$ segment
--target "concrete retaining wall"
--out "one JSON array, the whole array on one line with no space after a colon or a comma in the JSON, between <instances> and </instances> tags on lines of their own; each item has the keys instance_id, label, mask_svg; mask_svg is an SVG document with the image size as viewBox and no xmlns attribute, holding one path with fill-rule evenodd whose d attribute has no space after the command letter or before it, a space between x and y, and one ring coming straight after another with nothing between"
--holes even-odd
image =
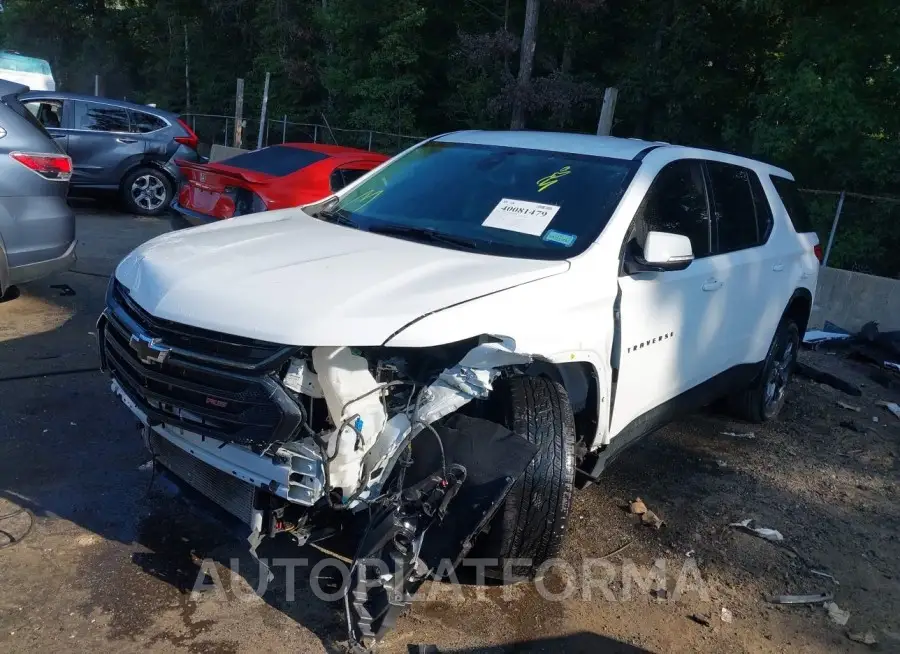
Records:
<instances>
[{"instance_id":1,"label":"concrete retaining wall","mask_svg":"<svg viewBox=\"0 0 900 654\"><path fill-rule=\"evenodd\" d=\"M810 328L821 328L823 324L827 320L851 332L856 332L866 323L873 320L879 322L879 331L900 330L900 280L831 268L824 267L819 270L817 292L810 322Z\"/></svg>"}]
</instances>

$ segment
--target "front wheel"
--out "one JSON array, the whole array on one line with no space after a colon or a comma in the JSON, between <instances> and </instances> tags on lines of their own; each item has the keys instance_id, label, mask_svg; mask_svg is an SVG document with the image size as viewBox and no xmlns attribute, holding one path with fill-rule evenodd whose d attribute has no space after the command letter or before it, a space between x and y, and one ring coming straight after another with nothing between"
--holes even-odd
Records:
<instances>
[{"instance_id":1,"label":"front wheel","mask_svg":"<svg viewBox=\"0 0 900 654\"><path fill-rule=\"evenodd\" d=\"M793 320L785 318L779 325L773 338L760 376L750 388L731 398L731 406L740 417L752 422L760 423L775 419L784 405L786 387L791 378L798 354L800 338L799 328Z\"/></svg>"},{"instance_id":2,"label":"front wheel","mask_svg":"<svg viewBox=\"0 0 900 654\"><path fill-rule=\"evenodd\" d=\"M498 565L486 568L486 577L507 582L534 577L541 564L557 555L562 545L572 499L575 471L575 428L573 412L566 390L561 384L543 377L514 377L496 382L492 395L497 420L513 432L538 446L537 454L521 477L516 482L491 524L487 533L482 535L471 554L473 558L498 559ZM526 565L513 564L512 559L528 560ZM504 578L511 572L516 579Z\"/></svg>"},{"instance_id":3,"label":"front wheel","mask_svg":"<svg viewBox=\"0 0 900 654\"><path fill-rule=\"evenodd\" d=\"M141 167L132 171L123 179L121 191L125 208L132 213L153 216L159 215L168 209L173 197L174 189L173 183L165 173L152 167Z\"/></svg>"}]
</instances>

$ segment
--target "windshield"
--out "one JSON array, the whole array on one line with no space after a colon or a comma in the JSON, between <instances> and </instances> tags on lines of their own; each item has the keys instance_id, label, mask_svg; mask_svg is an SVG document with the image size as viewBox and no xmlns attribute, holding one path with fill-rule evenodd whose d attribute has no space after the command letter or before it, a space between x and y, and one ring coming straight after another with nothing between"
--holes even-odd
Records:
<instances>
[{"instance_id":1,"label":"windshield","mask_svg":"<svg viewBox=\"0 0 900 654\"><path fill-rule=\"evenodd\" d=\"M416 148L343 196L330 213L339 214L343 222L351 221L363 229L431 243L438 246L471 249L484 253L525 258L565 259L584 251L601 233L640 162L556 152L432 141Z\"/></svg>"}]
</instances>

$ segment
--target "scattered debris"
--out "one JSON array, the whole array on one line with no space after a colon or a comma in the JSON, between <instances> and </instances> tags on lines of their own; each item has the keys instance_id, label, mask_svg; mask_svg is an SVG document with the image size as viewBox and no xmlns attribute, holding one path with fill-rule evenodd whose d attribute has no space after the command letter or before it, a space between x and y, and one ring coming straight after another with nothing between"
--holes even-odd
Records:
<instances>
[{"instance_id":1,"label":"scattered debris","mask_svg":"<svg viewBox=\"0 0 900 654\"><path fill-rule=\"evenodd\" d=\"M694 556L695 552L695 550L694 549L690 549L685 553L686 558L691 558Z\"/></svg>"},{"instance_id":2,"label":"scattered debris","mask_svg":"<svg viewBox=\"0 0 900 654\"><path fill-rule=\"evenodd\" d=\"M873 416L872 418L872 422L877 423L879 422L879 418L877 416Z\"/></svg>"},{"instance_id":3,"label":"scattered debris","mask_svg":"<svg viewBox=\"0 0 900 654\"><path fill-rule=\"evenodd\" d=\"M643 515L648 510L645 504L640 497L639 497L630 503L629 508L630 513L639 515Z\"/></svg>"},{"instance_id":4,"label":"scattered debris","mask_svg":"<svg viewBox=\"0 0 900 654\"><path fill-rule=\"evenodd\" d=\"M900 363L889 361L884 361L884 367L887 368L897 370L895 371L900 372Z\"/></svg>"},{"instance_id":5,"label":"scattered debris","mask_svg":"<svg viewBox=\"0 0 900 654\"><path fill-rule=\"evenodd\" d=\"M849 419L844 419L839 424L840 426L860 434L866 434L866 429L858 424L856 421Z\"/></svg>"},{"instance_id":6,"label":"scattered debris","mask_svg":"<svg viewBox=\"0 0 900 654\"><path fill-rule=\"evenodd\" d=\"M60 290L59 296L75 296L76 292L67 284L59 284L57 285L50 285L50 288Z\"/></svg>"},{"instance_id":7,"label":"scattered debris","mask_svg":"<svg viewBox=\"0 0 900 654\"><path fill-rule=\"evenodd\" d=\"M861 396L862 393L859 387L831 373L823 371L801 362L797 362L795 369L796 373L815 381L826 384L853 396Z\"/></svg>"},{"instance_id":8,"label":"scattered debris","mask_svg":"<svg viewBox=\"0 0 900 654\"><path fill-rule=\"evenodd\" d=\"M831 580L835 585L840 585L834 576L828 573L822 571L810 569L809 572L810 574Z\"/></svg>"},{"instance_id":9,"label":"scattered debris","mask_svg":"<svg viewBox=\"0 0 900 654\"><path fill-rule=\"evenodd\" d=\"M773 604L790 605L823 604L833 600L833 593L822 593L820 594L798 595L783 595L770 597L768 601Z\"/></svg>"},{"instance_id":10,"label":"scattered debris","mask_svg":"<svg viewBox=\"0 0 900 654\"><path fill-rule=\"evenodd\" d=\"M711 625L711 620L709 617L702 614L693 614L688 618L693 621L703 626L710 627Z\"/></svg>"},{"instance_id":11,"label":"scattered debris","mask_svg":"<svg viewBox=\"0 0 900 654\"><path fill-rule=\"evenodd\" d=\"M837 405L844 409L856 412L860 412L862 408L845 403L841 401L837 401Z\"/></svg>"},{"instance_id":12,"label":"scattered debris","mask_svg":"<svg viewBox=\"0 0 900 654\"><path fill-rule=\"evenodd\" d=\"M137 469L142 472L152 470L153 466L153 461L152 459L140 465Z\"/></svg>"},{"instance_id":13,"label":"scattered debris","mask_svg":"<svg viewBox=\"0 0 900 654\"><path fill-rule=\"evenodd\" d=\"M664 525L664 521L660 518L652 511L648 509L646 505L640 497L638 497L629 504L629 513L641 516L641 522L646 525L658 530Z\"/></svg>"},{"instance_id":14,"label":"scattered debris","mask_svg":"<svg viewBox=\"0 0 900 654\"><path fill-rule=\"evenodd\" d=\"M776 530L767 528L755 528L750 525L755 521L751 518L734 523L731 523L729 526L755 535L766 540L774 542L780 542L784 539L782 534Z\"/></svg>"},{"instance_id":15,"label":"scattered debris","mask_svg":"<svg viewBox=\"0 0 900 654\"><path fill-rule=\"evenodd\" d=\"M753 432L739 433L727 431L724 431L720 433L722 435L734 438L743 439L755 439L756 437Z\"/></svg>"},{"instance_id":16,"label":"scattered debris","mask_svg":"<svg viewBox=\"0 0 900 654\"><path fill-rule=\"evenodd\" d=\"M642 514L641 519L642 523L655 529L658 530L665 524L663 520L657 516L654 512L648 510Z\"/></svg>"},{"instance_id":17,"label":"scattered debris","mask_svg":"<svg viewBox=\"0 0 900 654\"><path fill-rule=\"evenodd\" d=\"M659 600L664 600L668 599L668 593L667 589L663 588L659 588L651 590L651 596Z\"/></svg>"},{"instance_id":18,"label":"scattered debris","mask_svg":"<svg viewBox=\"0 0 900 654\"><path fill-rule=\"evenodd\" d=\"M895 403L891 402L880 401L876 404L887 409L896 417L900 420L900 404Z\"/></svg>"},{"instance_id":19,"label":"scattered debris","mask_svg":"<svg viewBox=\"0 0 900 654\"><path fill-rule=\"evenodd\" d=\"M850 616L850 612L840 608L834 601L824 603L824 606L831 620L835 623L841 626L845 626L849 620Z\"/></svg>"},{"instance_id":20,"label":"scattered debris","mask_svg":"<svg viewBox=\"0 0 900 654\"><path fill-rule=\"evenodd\" d=\"M630 546L635 541L628 541L623 545L615 550L599 558L606 559L620 553Z\"/></svg>"},{"instance_id":21,"label":"scattered debris","mask_svg":"<svg viewBox=\"0 0 900 654\"><path fill-rule=\"evenodd\" d=\"M876 645L878 641L874 634L870 631L866 631L865 633L857 632L851 632L847 631L847 637L852 641L870 646Z\"/></svg>"},{"instance_id":22,"label":"scattered debris","mask_svg":"<svg viewBox=\"0 0 900 654\"><path fill-rule=\"evenodd\" d=\"M851 336L850 334L821 330L809 330L804 334L803 343L806 345L816 346L829 341L836 341L849 339Z\"/></svg>"},{"instance_id":23,"label":"scattered debris","mask_svg":"<svg viewBox=\"0 0 900 654\"><path fill-rule=\"evenodd\" d=\"M721 609L721 621L730 625L733 621L733 613L727 608L723 606Z\"/></svg>"}]
</instances>

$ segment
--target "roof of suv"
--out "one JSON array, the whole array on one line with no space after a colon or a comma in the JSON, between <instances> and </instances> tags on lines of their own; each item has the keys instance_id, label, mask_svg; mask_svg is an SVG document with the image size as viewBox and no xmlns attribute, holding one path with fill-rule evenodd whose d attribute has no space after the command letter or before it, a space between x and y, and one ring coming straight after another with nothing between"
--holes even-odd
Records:
<instances>
[{"instance_id":1,"label":"roof of suv","mask_svg":"<svg viewBox=\"0 0 900 654\"><path fill-rule=\"evenodd\" d=\"M136 103L98 96L62 92L48 91L30 91L23 95L22 99L36 98L45 99L68 100L75 100L87 102L92 102L139 111L168 118L172 123L178 116L176 113L150 106Z\"/></svg>"},{"instance_id":2,"label":"roof of suv","mask_svg":"<svg viewBox=\"0 0 900 654\"><path fill-rule=\"evenodd\" d=\"M660 148L684 150L686 157L705 156L715 160L719 160L755 168L763 167L769 172L793 178L788 172L761 161L717 151L636 139L573 133L530 131L485 131L472 130L451 133L440 136L436 140L443 142L523 148L605 157L626 160L632 160L652 149Z\"/></svg>"}]
</instances>

